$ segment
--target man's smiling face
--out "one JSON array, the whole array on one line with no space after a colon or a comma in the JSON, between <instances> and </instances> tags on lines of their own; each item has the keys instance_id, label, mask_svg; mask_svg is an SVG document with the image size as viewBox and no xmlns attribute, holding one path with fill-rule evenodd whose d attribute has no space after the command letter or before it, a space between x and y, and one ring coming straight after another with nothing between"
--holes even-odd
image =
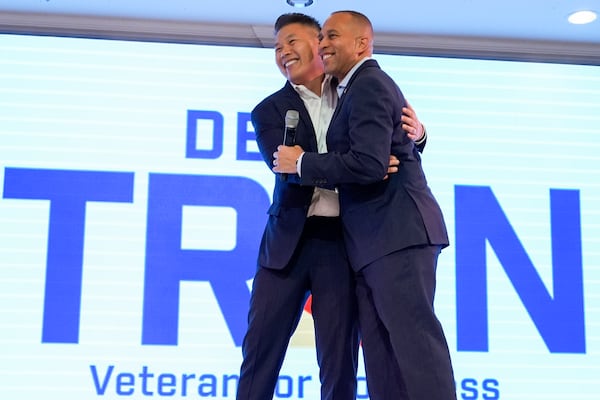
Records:
<instances>
[{"instance_id":1,"label":"man's smiling face","mask_svg":"<svg viewBox=\"0 0 600 400\"><path fill-rule=\"evenodd\" d=\"M331 15L326 21L323 26L322 33L322 38L319 47L319 53L323 60L325 72L334 76L341 81L356 63L367 54L365 45L366 41L366 34L367 30L364 26L358 25L352 15L344 12L339 12Z\"/></svg>"},{"instance_id":2,"label":"man's smiling face","mask_svg":"<svg viewBox=\"0 0 600 400\"><path fill-rule=\"evenodd\" d=\"M319 32L312 27L297 23L293 23L285 26L278 31L276 37L275 49L276 63L282 73L290 82L300 85L304 85L323 74L323 66L321 58L318 54Z\"/></svg>"}]
</instances>

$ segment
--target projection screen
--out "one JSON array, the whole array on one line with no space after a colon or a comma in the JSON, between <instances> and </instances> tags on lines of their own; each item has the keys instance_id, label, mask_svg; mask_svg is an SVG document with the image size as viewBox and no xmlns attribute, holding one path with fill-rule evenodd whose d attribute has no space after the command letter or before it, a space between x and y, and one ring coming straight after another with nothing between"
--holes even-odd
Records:
<instances>
[{"instance_id":1,"label":"projection screen","mask_svg":"<svg viewBox=\"0 0 600 400\"><path fill-rule=\"evenodd\" d=\"M251 283L256 264L256 255L275 178L259 155L248 113L261 99L285 84L270 49L0 34L0 358L0 397L4 399L59 399L234 398ZM458 399L562 400L597 399L600 388L600 67L485 60L376 55L383 69L393 77L426 126L429 138L422 158L428 181L444 212L452 243L439 258L435 309L445 329L454 363ZM276 399L317 399L320 395L310 312L308 308L290 345L275 394ZM362 365L359 371L358 399L368 398Z\"/></svg>"}]
</instances>

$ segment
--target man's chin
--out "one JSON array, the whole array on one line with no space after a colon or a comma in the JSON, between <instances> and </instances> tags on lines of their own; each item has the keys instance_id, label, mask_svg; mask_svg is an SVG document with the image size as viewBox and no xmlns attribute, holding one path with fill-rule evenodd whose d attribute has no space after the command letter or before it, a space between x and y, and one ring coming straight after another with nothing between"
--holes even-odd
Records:
<instances>
[{"instance_id":1,"label":"man's chin","mask_svg":"<svg viewBox=\"0 0 600 400\"><path fill-rule=\"evenodd\" d=\"M297 74L292 74L288 72L287 77L287 78L290 82L295 83L299 80L299 75Z\"/></svg>"}]
</instances>

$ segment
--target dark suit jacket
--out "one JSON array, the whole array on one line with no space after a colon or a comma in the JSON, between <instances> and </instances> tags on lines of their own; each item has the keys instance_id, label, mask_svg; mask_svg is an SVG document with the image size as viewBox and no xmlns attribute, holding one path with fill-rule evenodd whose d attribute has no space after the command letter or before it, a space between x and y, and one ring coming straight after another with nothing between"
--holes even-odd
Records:
<instances>
[{"instance_id":1,"label":"dark suit jacket","mask_svg":"<svg viewBox=\"0 0 600 400\"><path fill-rule=\"evenodd\" d=\"M302 232L314 189L314 186L300 186L297 174L289 174L286 181L282 181L279 175L276 176L273 194L273 201L268 211L269 216L261 242L259 250L258 262L260 266L275 269L282 269L287 265L297 245ZM277 150L277 146L282 144L285 126L285 115L288 110L297 110L300 116L299 123L296 129L296 143L307 151L317 152L317 143L313 125L303 102L290 83L286 82L283 88L269 96L257 105L251 113L251 119L255 130L257 143L263 158L271 170L273 166L273 153Z\"/></svg>"},{"instance_id":2,"label":"dark suit jacket","mask_svg":"<svg viewBox=\"0 0 600 400\"><path fill-rule=\"evenodd\" d=\"M401 127L402 108L406 103L401 91L390 77L382 71L375 60L367 60L355 72L339 102L327 132L328 154L305 153L302 160L301 184L320 186L335 185L339 188L341 217L344 227L345 242L352 268L358 270L377 259L398 250L417 245L448 245L448 237L441 210L427 184L418 150ZM384 180L388 165L390 149L400 160L399 172Z\"/></svg>"}]
</instances>

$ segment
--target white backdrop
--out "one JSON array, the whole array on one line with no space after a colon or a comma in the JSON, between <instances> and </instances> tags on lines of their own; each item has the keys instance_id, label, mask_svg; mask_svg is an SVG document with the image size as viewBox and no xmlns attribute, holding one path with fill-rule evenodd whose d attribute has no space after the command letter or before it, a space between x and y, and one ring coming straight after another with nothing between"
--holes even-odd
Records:
<instances>
[{"instance_id":1,"label":"white backdrop","mask_svg":"<svg viewBox=\"0 0 600 400\"><path fill-rule=\"evenodd\" d=\"M285 83L274 65L272 50L263 49L26 36L0 35L0 342L0 397L4 399L183 398L234 399L251 278L274 177L259 158L248 117L253 105ZM445 213L452 244L439 258L436 309L447 334L454 365L459 399L596 399L600 390L600 72L600 67L380 55L375 58L394 77L426 126L430 137L422 159L429 182ZM320 391L308 311L288 351L276 398L315 399ZM361 368L358 399L367 397Z\"/></svg>"}]
</instances>

